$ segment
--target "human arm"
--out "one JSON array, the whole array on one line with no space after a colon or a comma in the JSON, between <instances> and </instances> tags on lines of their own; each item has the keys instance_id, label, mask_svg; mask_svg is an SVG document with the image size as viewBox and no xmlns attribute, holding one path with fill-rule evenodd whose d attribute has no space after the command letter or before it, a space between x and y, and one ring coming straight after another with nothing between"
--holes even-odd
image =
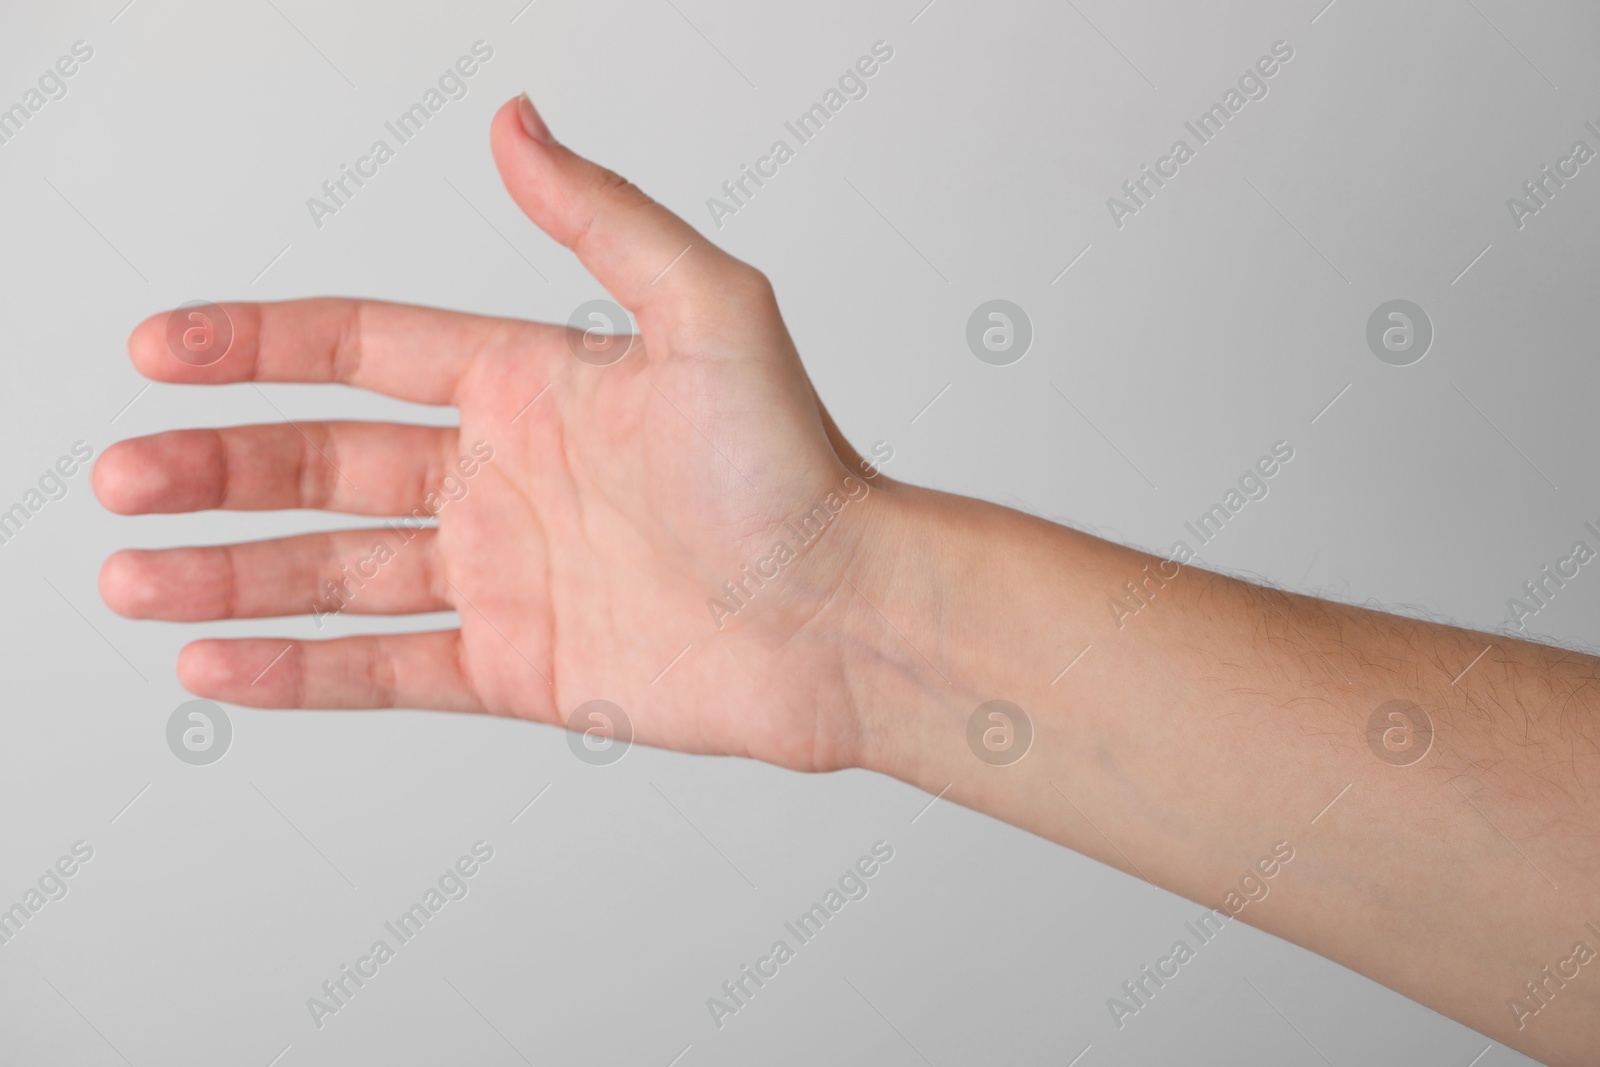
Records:
<instances>
[{"instance_id":1,"label":"human arm","mask_svg":"<svg viewBox=\"0 0 1600 1067\"><path fill-rule=\"evenodd\" d=\"M180 655L179 679L199 695L257 707L423 707L563 723L590 699L610 699L629 713L637 741L686 751L747 756L806 771L862 765L913 783L1216 906L1279 840L1296 850L1275 893L1240 915L1553 1063L1595 1048L1600 974L1585 969L1518 1030L1505 1003L1600 921L1590 658L1268 591L1187 566L1151 590L1150 605L1119 626L1104 604L1159 560L1004 508L894 483L845 441L812 390L768 283L632 187L553 142L531 109L515 103L495 116L492 147L510 193L534 222L567 247L638 320L641 336L620 361L602 366L576 357L572 332L557 326L364 301L322 300L227 305L236 337L224 359L198 366L169 351L164 314L136 329L129 350L141 372L166 383L339 382L460 411L456 428L329 422L175 431L109 448L93 474L98 496L119 513L311 507L381 518L425 514L410 537L388 526L247 544L117 553L101 572L105 600L125 615L187 621L305 614L459 612L459 630L333 638L199 640ZM1428 757L1409 768L1383 763L1367 745L1371 712L1396 699L1427 709L1437 733ZM1022 707L1036 735L1025 756L1006 767L988 764L968 742L973 711L998 698ZM373 557L377 543L390 551L354 594L331 598L326 587Z\"/></svg>"}]
</instances>

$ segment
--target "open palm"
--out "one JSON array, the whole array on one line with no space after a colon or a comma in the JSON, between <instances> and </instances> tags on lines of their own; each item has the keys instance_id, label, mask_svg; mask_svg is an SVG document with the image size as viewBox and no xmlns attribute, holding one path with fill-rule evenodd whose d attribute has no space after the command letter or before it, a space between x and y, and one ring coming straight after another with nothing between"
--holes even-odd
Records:
<instances>
[{"instance_id":1,"label":"open palm","mask_svg":"<svg viewBox=\"0 0 1600 1067\"><path fill-rule=\"evenodd\" d=\"M426 516L431 522L228 545L116 553L101 571L102 596L122 615L186 621L302 614L460 612L460 630L301 641L278 638L197 641L179 655L180 680L199 695L251 706L327 708L411 707L487 712L561 723L591 699L610 700L627 712L638 740L681 750L749 755L805 770L840 766L854 739L851 649L838 639L868 614L884 483L841 438L814 396L764 276L708 244L689 226L623 180L554 143L527 101L513 101L496 114L490 139L509 192L535 223L569 248L639 322L639 337L605 341L559 326L338 298L224 306L235 334L225 357L198 367L168 351L166 314L145 321L129 339L133 361L146 376L171 383L340 382L459 411L459 429L345 421L176 431L118 443L103 455L93 475L97 496L117 513L313 508L383 517Z\"/></svg>"}]
</instances>

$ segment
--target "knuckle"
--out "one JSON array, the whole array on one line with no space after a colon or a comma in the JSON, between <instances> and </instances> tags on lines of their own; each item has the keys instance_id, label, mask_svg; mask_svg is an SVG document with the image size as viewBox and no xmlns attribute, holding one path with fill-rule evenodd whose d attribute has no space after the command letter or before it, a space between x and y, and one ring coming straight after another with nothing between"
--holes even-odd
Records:
<instances>
[{"instance_id":1,"label":"knuckle","mask_svg":"<svg viewBox=\"0 0 1600 1067\"><path fill-rule=\"evenodd\" d=\"M298 482L301 507L311 509L325 509L332 503L336 487L336 467L337 459L334 453L336 447L333 436L323 427L318 434L323 438L320 445L312 441L310 437L302 433L298 461Z\"/></svg>"},{"instance_id":2,"label":"knuckle","mask_svg":"<svg viewBox=\"0 0 1600 1067\"><path fill-rule=\"evenodd\" d=\"M352 300L337 306L339 311L335 340L328 357L328 381L347 382L353 380L359 372L363 354L364 317L368 308L364 301Z\"/></svg>"},{"instance_id":3,"label":"knuckle","mask_svg":"<svg viewBox=\"0 0 1600 1067\"><path fill-rule=\"evenodd\" d=\"M229 448L229 443L221 431L213 429L202 432L206 435L202 440L206 474L203 482L211 489L208 495L212 507L222 508L232 493Z\"/></svg>"},{"instance_id":4,"label":"knuckle","mask_svg":"<svg viewBox=\"0 0 1600 1067\"><path fill-rule=\"evenodd\" d=\"M776 306L776 295L773 285L765 273L750 265L738 261L732 274L729 285L731 294L742 303L752 308L765 310L769 306Z\"/></svg>"},{"instance_id":5,"label":"knuckle","mask_svg":"<svg viewBox=\"0 0 1600 1067\"><path fill-rule=\"evenodd\" d=\"M236 554L237 550L234 546L218 546L218 550L211 554L207 561L214 569L215 578L208 584L215 601L213 609L218 618L230 619L238 617L240 608L244 601L243 591Z\"/></svg>"},{"instance_id":6,"label":"knuckle","mask_svg":"<svg viewBox=\"0 0 1600 1067\"><path fill-rule=\"evenodd\" d=\"M656 204L642 189L630 180L612 171L603 169L592 194L596 215L605 214L624 216L638 210L650 208Z\"/></svg>"},{"instance_id":7,"label":"knuckle","mask_svg":"<svg viewBox=\"0 0 1600 1067\"><path fill-rule=\"evenodd\" d=\"M731 260L711 273L704 288L710 291L718 308L723 314L743 318L752 316L763 320L776 311L776 297L772 284L765 274L753 267L740 261Z\"/></svg>"},{"instance_id":8,"label":"knuckle","mask_svg":"<svg viewBox=\"0 0 1600 1067\"><path fill-rule=\"evenodd\" d=\"M597 167L592 182L578 194L579 220L571 233L563 237L563 241L583 256L594 238L597 226L606 229L614 228L618 220L633 211L650 208L655 203L637 185L615 172Z\"/></svg>"},{"instance_id":9,"label":"knuckle","mask_svg":"<svg viewBox=\"0 0 1600 1067\"><path fill-rule=\"evenodd\" d=\"M696 294L726 311L748 312L759 309L763 303L774 300L772 286L764 274L747 264L729 257L719 257L721 261L708 266L700 272L692 288Z\"/></svg>"},{"instance_id":10,"label":"knuckle","mask_svg":"<svg viewBox=\"0 0 1600 1067\"><path fill-rule=\"evenodd\" d=\"M770 315L776 315L776 298L770 281L762 272L742 262L730 259L699 272L674 301L674 316L678 341L688 343L709 341L742 331L751 320L765 323Z\"/></svg>"},{"instance_id":11,"label":"knuckle","mask_svg":"<svg viewBox=\"0 0 1600 1067\"><path fill-rule=\"evenodd\" d=\"M386 707L394 706L398 693L399 667L394 656L381 646L375 644L368 650L367 665L367 679L369 684L371 701L375 706Z\"/></svg>"}]
</instances>

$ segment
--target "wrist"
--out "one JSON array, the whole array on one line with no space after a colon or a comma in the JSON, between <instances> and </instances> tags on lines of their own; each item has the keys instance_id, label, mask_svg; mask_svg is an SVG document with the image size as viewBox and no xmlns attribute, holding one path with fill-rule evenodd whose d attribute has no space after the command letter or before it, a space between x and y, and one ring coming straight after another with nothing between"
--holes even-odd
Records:
<instances>
[{"instance_id":1,"label":"wrist","mask_svg":"<svg viewBox=\"0 0 1600 1067\"><path fill-rule=\"evenodd\" d=\"M858 652L850 670L858 679L852 764L890 775L936 793L948 785L954 794L980 786L998 770L1013 778L1042 726L1054 729L1063 695L1050 684L1084 647L1091 622L1083 610L1082 575L1073 574L1102 542L1008 509L976 500L892 483L873 493L879 500L868 545L845 593L853 598L848 646ZM978 713L979 729L968 731L975 712L992 701L1005 701L1021 709L1021 718L996 704L1001 719Z\"/></svg>"}]
</instances>

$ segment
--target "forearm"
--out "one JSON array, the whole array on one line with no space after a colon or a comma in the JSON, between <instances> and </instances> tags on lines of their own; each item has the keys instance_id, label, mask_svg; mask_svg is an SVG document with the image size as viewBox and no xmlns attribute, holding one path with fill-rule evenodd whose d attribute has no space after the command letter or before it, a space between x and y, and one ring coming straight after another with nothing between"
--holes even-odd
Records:
<instances>
[{"instance_id":1,"label":"forearm","mask_svg":"<svg viewBox=\"0 0 1600 1067\"><path fill-rule=\"evenodd\" d=\"M1600 1046L1600 965L1566 964L1564 986L1548 980L1540 1003L1523 984L1561 971L1577 943L1600 947L1600 848L1600 763L1594 747L1597 661L1558 650L1271 591L1188 566L1179 566L995 506L894 486L882 514L900 527L894 564L878 568L870 592L883 650L862 732L860 762L1076 849L1202 903L1238 917L1323 954L1512 1045L1557 1063ZM994 698L1022 707L1035 734L1026 756L1009 765L987 764L969 744L968 717ZM1434 734L1380 714L1378 732L1368 734L1375 712L1394 701L1421 707ZM1251 873L1272 892L1252 903L1240 880Z\"/></svg>"}]
</instances>

